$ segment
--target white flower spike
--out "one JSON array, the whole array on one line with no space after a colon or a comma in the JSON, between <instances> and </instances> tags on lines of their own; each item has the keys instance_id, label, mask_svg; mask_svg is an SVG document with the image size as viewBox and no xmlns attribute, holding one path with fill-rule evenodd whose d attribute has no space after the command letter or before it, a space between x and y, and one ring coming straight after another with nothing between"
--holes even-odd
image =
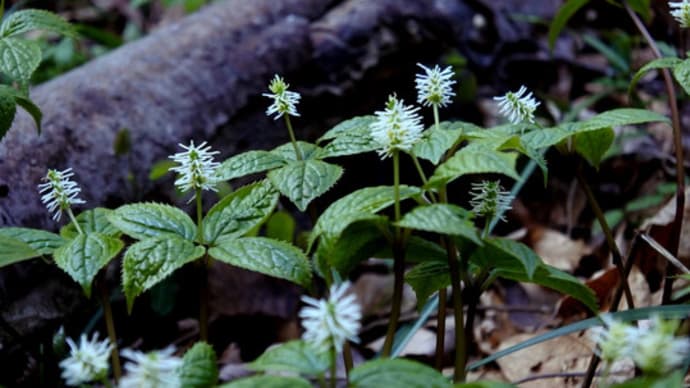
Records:
<instances>
[{"instance_id":1,"label":"white flower spike","mask_svg":"<svg viewBox=\"0 0 690 388\"><path fill-rule=\"evenodd\" d=\"M177 388L181 387L181 379L179 374L179 370L183 363L182 359L172 355L175 349L171 346L163 350L146 353L129 349L124 349L121 354L126 358L134 362L127 362L124 367L126 374L120 381L119 388L139 388L143 387L152 388Z\"/></svg>"},{"instance_id":2,"label":"white flower spike","mask_svg":"<svg viewBox=\"0 0 690 388\"><path fill-rule=\"evenodd\" d=\"M377 118L370 126L371 135L373 139L379 146L378 154L383 158L392 156L396 150L409 151L413 146L421 137L424 128L421 122L421 118L416 112L420 109L417 107L405 106L403 100L399 100L395 95L390 95L385 110L375 112Z\"/></svg>"},{"instance_id":3,"label":"white flower spike","mask_svg":"<svg viewBox=\"0 0 690 388\"><path fill-rule=\"evenodd\" d=\"M686 0L676 2L669 2L668 5L671 10L671 14L677 21L682 28L686 28L690 27L690 1Z\"/></svg>"},{"instance_id":4,"label":"white flower spike","mask_svg":"<svg viewBox=\"0 0 690 388\"><path fill-rule=\"evenodd\" d=\"M56 221L60 220L63 211L70 209L72 205L86 203L83 200L77 197L81 191L78 185L70 179L74 174L71 168L61 171L49 169L46 176L42 179L47 182L38 185L39 193L42 194L41 200L45 205L50 213L54 213L52 218Z\"/></svg>"},{"instance_id":5,"label":"white flower spike","mask_svg":"<svg viewBox=\"0 0 690 388\"><path fill-rule=\"evenodd\" d=\"M511 203L514 198L509 192L505 191L498 181L483 181L480 183L472 183L472 190L470 193L472 197L470 204L473 208L472 210L476 215L485 217L490 220L497 214L502 214L511 208ZM501 215L500 220L505 221L504 215Z\"/></svg>"},{"instance_id":6,"label":"white flower spike","mask_svg":"<svg viewBox=\"0 0 690 388\"><path fill-rule=\"evenodd\" d=\"M216 169L220 164L214 161L214 155L220 153L217 151L211 151L211 147L204 142L197 146L191 141L189 147L179 143L179 146L187 151L175 154L169 157L179 164L169 170L177 172L179 176L175 183L178 189L183 192L201 190L206 190L217 191L215 186L218 181L216 174Z\"/></svg>"},{"instance_id":7,"label":"white flower spike","mask_svg":"<svg viewBox=\"0 0 690 388\"><path fill-rule=\"evenodd\" d=\"M452 80L454 73L451 67L449 66L442 70L437 64L431 69L419 63L417 65L423 69L424 73L417 74L415 79L416 87L418 95L417 99L417 103L427 106L444 107L451 102L451 97L456 96L451 86L457 82Z\"/></svg>"},{"instance_id":8,"label":"white flower spike","mask_svg":"<svg viewBox=\"0 0 690 388\"><path fill-rule=\"evenodd\" d=\"M78 346L70 337L66 340L70 348L70 355L58 364L63 370L61 376L69 386L79 386L94 381L100 380L107 377L109 367L108 360L112 351L114 348L108 339L99 342L95 333L90 341L85 334L82 334Z\"/></svg>"},{"instance_id":9,"label":"white flower spike","mask_svg":"<svg viewBox=\"0 0 690 388\"><path fill-rule=\"evenodd\" d=\"M301 97L299 93L290 91L288 90L289 86L280 76L275 75L269 86L269 90L273 93L262 93L263 96L273 99L273 103L267 108L266 115L269 116L275 114L274 120L277 120L285 114L293 116L300 116L295 106L298 104Z\"/></svg>"},{"instance_id":10,"label":"white flower spike","mask_svg":"<svg viewBox=\"0 0 690 388\"><path fill-rule=\"evenodd\" d=\"M525 122L534 124L534 112L540 104L533 96L530 91L526 96L527 89L525 86L521 86L517 92L509 92L500 97L494 97L493 99L498 102L499 112L507 118L513 124L517 124Z\"/></svg>"},{"instance_id":11,"label":"white flower spike","mask_svg":"<svg viewBox=\"0 0 690 388\"><path fill-rule=\"evenodd\" d=\"M651 326L647 328L637 329L638 333L631 349L631 357L635 363L645 374L659 376L667 374L673 370L682 366L690 353L690 339L686 338L675 337L674 334L678 326L678 321L664 321L658 316L651 317Z\"/></svg>"},{"instance_id":12,"label":"white flower spike","mask_svg":"<svg viewBox=\"0 0 690 388\"><path fill-rule=\"evenodd\" d=\"M592 339L599 345L598 354L601 359L610 363L621 359L630 357L632 353L634 344L638 336L637 328L623 322L614 319L609 315L605 314L600 317L606 324L602 327L597 327L592 330Z\"/></svg>"},{"instance_id":13,"label":"white flower spike","mask_svg":"<svg viewBox=\"0 0 690 388\"><path fill-rule=\"evenodd\" d=\"M339 285L331 285L329 298L319 300L306 296L301 299L308 305L303 307L299 313L305 331L302 338L320 351L327 351L333 347L337 352L341 352L346 339L358 343L357 335L360 328L361 310L354 294L344 295L351 283L345 282Z\"/></svg>"}]
</instances>

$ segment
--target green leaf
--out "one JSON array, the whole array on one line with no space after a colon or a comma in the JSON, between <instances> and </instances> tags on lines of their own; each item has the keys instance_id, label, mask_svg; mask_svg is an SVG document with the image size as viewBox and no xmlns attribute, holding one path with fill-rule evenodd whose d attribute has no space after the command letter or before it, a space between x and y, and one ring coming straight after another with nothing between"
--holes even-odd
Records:
<instances>
[{"instance_id":1,"label":"green leaf","mask_svg":"<svg viewBox=\"0 0 690 388\"><path fill-rule=\"evenodd\" d=\"M519 179L516 169L517 154L501 152L495 150L487 147L477 146L469 146L462 149L457 152L445 162L440 165L429 180L429 185L433 186L440 183L448 183L464 175L470 174L487 173L498 173L503 174L515 179Z\"/></svg>"},{"instance_id":2,"label":"green leaf","mask_svg":"<svg viewBox=\"0 0 690 388\"><path fill-rule=\"evenodd\" d=\"M83 233L91 233L95 232L114 237L119 237L120 231L109 222L107 217L112 213L112 210L104 208L95 208L83 212L78 215L76 219ZM75 237L79 234L72 221L70 223L61 228L60 235L66 239L70 239Z\"/></svg>"},{"instance_id":3,"label":"green leaf","mask_svg":"<svg viewBox=\"0 0 690 388\"><path fill-rule=\"evenodd\" d=\"M124 246L123 242L116 238L99 233L90 233L76 236L73 240L54 251L54 257L56 265L71 276L73 280L81 285L88 298L91 294L91 288L93 280L101 268L108 264L110 260L116 256Z\"/></svg>"},{"instance_id":4,"label":"green leaf","mask_svg":"<svg viewBox=\"0 0 690 388\"><path fill-rule=\"evenodd\" d=\"M204 342L198 342L184 354L183 363L179 371L181 386L187 388L198 388L215 387L218 380L218 374L217 357L212 347L208 344Z\"/></svg>"},{"instance_id":5,"label":"green leaf","mask_svg":"<svg viewBox=\"0 0 690 388\"><path fill-rule=\"evenodd\" d=\"M293 216L289 212L282 210L274 213L269 217L266 223L265 236L271 238L287 242L293 242L296 228L296 222Z\"/></svg>"},{"instance_id":6,"label":"green leaf","mask_svg":"<svg viewBox=\"0 0 690 388\"><path fill-rule=\"evenodd\" d=\"M678 83L682 86L686 93L690 95L690 59L687 59L673 67L673 73L674 77Z\"/></svg>"},{"instance_id":7,"label":"green leaf","mask_svg":"<svg viewBox=\"0 0 690 388\"><path fill-rule=\"evenodd\" d=\"M548 168L542 152L538 151L525 142L518 136L512 136L497 148L501 151L515 150L528 157L536 163L541 169L544 180L544 186L546 187L548 180Z\"/></svg>"},{"instance_id":8,"label":"green leaf","mask_svg":"<svg viewBox=\"0 0 690 388\"><path fill-rule=\"evenodd\" d=\"M193 241L197 232L197 228L191 218L181 210L175 207L169 205L156 203L137 203L122 206L114 210L113 212L106 215L109 222L124 233L131 237L141 240L153 237L180 236L188 240Z\"/></svg>"},{"instance_id":9,"label":"green leaf","mask_svg":"<svg viewBox=\"0 0 690 388\"><path fill-rule=\"evenodd\" d=\"M645 376L632 379L622 383L615 384L610 386L612 388L663 388L682 387L684 386L683 381L684 374L680 371L676 371L664 376Z\"/></svg>"},{"instance_id":10,"label":"green leaf","mask_svg":"<svg viewBox=\"0 0 690 388\"><path fill-rule=\"evenodd\" d=\"M650 0L628 0L629 6L636 12L648 23L649 23L651 17L650 10Z\"/></svg>"},{"instance_id":11,"label":"green leaf","mask_svg":"<svg viewBox=\"0 0 690 388\"><path fill-rule=\"evenodd\" d=\"M262 372L293 372L302 375L314 376L323 372L330 366L327 352L319 352L310 347L309 344L301 340L295 340L277 345L268 349L254 361L246 366L251 370Z\"/></svg>"},{"instance_id":12,"label":"green leaf","mask_svg":"<svg viewBox=\"0 0 690 388\"><path fill-rule=\"evenodd\" d=\"M339 166L318 160L310 159L312 160L294 161L285 166L269 172L268 177L271 182L282 194L286 196L297 206L300 211L305 211L310 202L330 189L342 175L343 169Z\"/></svg>"},{"instance_id":13,"label":"green leaf","mask_svg":"<svg viewBox=\"0 0 690 388\"><path fill-rule=\"evenodd\" d=\"M322 238L316 252L317 258L317 262L328 264L328 268L333 267L344 277L355 268L358 263L369 258L388 244L378 225L383 219L375 219L351 223L337 238Z\"/></svg>"},{"instance_id":14,"label":"green leaf","mask_svg":"<svg viewBox=\"0 0 690 388\"><path fill-rule=\"evenodd\" d=\"M77 35L74 29L65 19L58 15L49 11L34 9L26 9L13 12L4 20L0 26L0 36L4 38L21 34L34 30L40 30L53 32L76 38Z\"/></svg>"},{"instance_id":15,"label":"green leaf","mask_svg":"<svg viewBox=\"0 0 690 388\"><path fill-rule=\"evenodd\" d=\"M306 142L301 141L297 141L297 144L302 153L303 159L318 159L318 156L323 152L321 148L313 144ZM297 160L294 147L292 143L286 143L270 151L270 152L286 161L293 161Z\"/></svg>"},{"instance_id":16,"label":"green leaf","mask_svg":"<svg viewBox=\"0 0 690 388\"><path fill-rule=\"evenodd\" d=\"M420 158L428 160L436 166L443 156L461 137L465 133L478 130L480 128L470 123L458 122L440 122L438 130L435 125L423 132L422 137L419 141L415 143L412 149L412 154Z\"/></svg>"},{"instance_id":17,"label":"green leaf","mask_svg":"<svg viewBox=\"0 0 690 388\"><path fill-rule=\"evenodd\" d=\"M564 5L560 7L557 13L549 27L548 37L549 49L553 50L557 38L571 17L580 9L590 1L588 0L568 0Z\"/></svg>"},{"instance_id":18,"label":"green leaf","mask_svg":"<svg viewBox=\"0 0 690 388\"><path fill-rule=\"evenodd\" d=\"M524 244L516 241L503 238L488 238L484 240L485 244L477 249L472 255L469 260L482 268L521 272L525 274L527 281L531 281L538 267L543 263L540 257Z\"/></svg>"},{"instance_id":19,"label":"green leaf","mask_svg":"<svg viewBox=\"0 0 690 388\"><path fill-rule=\"evenodd\" d=\"M33 73L37 68L42 58L40 47L37 43L19 38L8 37L0 39L0 71L4 73L14 80L24 83L30 79Z\"/></svg>"},{"instance_id":20,"label":"green leaf","mask_svg":"<svg viewBox=\"0 0 690 388\"><path fill-rule=\"evenodd\" d=\"M248 237L231 240L222 240L217 246L210 249L208 254L216 259L232 265L271 276L288 280L305 287L309 287L311 280L311 267L308 259L302 251L290 244L284 242L262 237Z\"/></svg>"},{"instance_id":21,"label":"green leaf","mask_svg":"<svg viewBox=\"0 0 690 388\"><path fill-rule=\"evenodd\" d=\"M159 179L163 177L169 173L171 168L175 167L178 163L168 159L164 159L166 160L161 160L154 163L151 168L149 174L149 180L154 181Z\"/></svg>"},{"instance_id":22,"label":"green leaf","mask_svg":"<svg viewBox=\"0 0 690 388\"><path fill-rule=\"evenodd\" d=\"M352 223L357 221L378 218L376 213L386 208L394 203L394 187L390 186L379 186L375 187L369 187L357 190L339 199L331 204L320 216L309 238L309 247L322 234L333 237L340 235L345 228ZM421 190L415 187L402 185L400 188L400 199L403 200L412 197L421 193Z\"/></svg>"},{"instance_id":23,"label":"green leaf","mask_svg":"<svg viewBox=\"0 0 690 388\"><path fill-rule=\"evenodd\" d=\"M472 214L457 206L446 204L430 204L432 205L420 206L405 214L398 224L401 227L432 232L444 235L456 235L464 237L474 242L478 245L482 245L474 225L471 221Z\"/></svg>"},{"instance_id":24,"label":"green leaf","mask_svg":"<svg viewBox=\"0 0 690 388\"><path fill-rule=\"evenodd\" d=\"M322 149L318 156L320 158L324 158L358 154L373 151L379 148L378 144L373 140L369 126L375 120L375 116L365 116L363 117L356 117L341 123L323 135L319 141L334 138L331 142Z\"/></svg>"},{"instance_id":25,"label":"green leaf","mask_svg":"<svg viewBox=\"0 0 690 388\"><path fill-rule=\"evenodd\" d=\"M221 388L313 388L309 381L298 377L286 377L266 375L259 375L235 380L218 387Z\"/></svg>"},{"instance_id":26,"label":"green leaf","mask_svg":"<svg viewBox=\"0 0 690 388\"><path fill-rule=\"evenodd\" d=\"M38 229L25 228L19 227L8 227L4 228L0 228L0 236L11 238L27 244L29 247L37 252L36 256L41 255L51 255L58 248L65 244L66 240L59 236L53 233Z\"/></svg>"},{"instance_id":27,"label":"green leaf","mask_svg":"<svg viewBox=\"0 0 690 388\"><path fill-rule=\"evenodd\" d=\"M583 122L576 124L574 131L578 133L589 131L594 131L603 128L637 124L652 122L670 122L668 118L655 112L643 109L629 108L620 108L607 111L597 115Z\"/></svg>"},{"instance_id":28,"label":"green leaf","mask_svg":"<svg viewBox=\"0 0 690 388\"><path fill-rule=\"evenodd\" d=\"M420 363L403 359L379 359L364 363L352 369L350 376L350 387L355 388L378 388L385 387L408 388L447 388L451 387L451 383L442 374L430 367Z\"/></svg>"},{"instance_id":29,"label":"green leaf","mask_svg":"<svg viewBox=\"0 0 690 388\"><path fill-rule=\"evenodd\" d=\"M260 150L258 151L250 151L235 155L226 160L220 165L216 171L220 179L225 180L230 180L252 174L274 169L282 166L286 164L286 160L282 157L273 152Z\"/></svg>"},{"instance_id":30,"label":"green leaf","mask_svg":"<svg viewBox=\"0 0 690 388\"><path fill-rule=\"evenodd\" d=\"M16 113L16 104L15 99L12 94L5 93L4 88L0 90L0 138L1 140L4 136L10 129Z\"/></svg>"},{"instance_id":31,"label":"green leaf","mask_svg":"<svg viewBox=\"0 0 690 388\"><path fill-rule=\"evenodd\" d=\"M32 117L37 128L37 132L40 134L42 129L41 125L42 117L42 113L39 107L34 104L32 100L25 96L15 95L15 100L16 104L20 106Z\"/></svg>"},{"instance_id":32,"label":"green leaf","mask_svg":"<svg viewBox=\"0 0 690 388\"><path fill-rule=\"evenodd\" d=\"M615 134L612 128L608 127L597 130L585 132L576 134L574 138L574 146L576 151L595 168L598 169L600 163L612 144L615 138Z\"/></svg>"},{"instance_id":33,"label":"green leaf","mask_svg":"<svg viewBox=\"0 0 690 388\"><path fill-rule=\"evenodd\" d=\"M405 274L405 281L414 289L417 299L418 308L420 308L428 301L429 297L439 290L447 288L451 283L449 273L448 263L441 261L427 261L416 265L409 271Z\"/></svg>"},{"instance_id":34,"label":"green leaf","mask_svg":"<svg viewBox=\"0 0 690 388\"><path fill-rule=\"evenodd\" d=\"M628 60L622 56L619 52L612 48L592 34L584 34L582 37L583 41L591 46L601 54L614 68L623 73L630 73L630 66Z\"/></svg>"},{"instance_id":35,"label":"green leaf","mask_svg":"<svg viewBox=\"0 0 690 388\"><path fill-rule=\"evenodd\" d=\"M240 237L265 221L270 215L278 202L279 194L269 182L264 180L241 188L229 194L211 208L203 220L204 242L211 244L215 244L224 239L231 239Z\"/></svg>"},{"instance_id":36,"label":"green leaf","mask_svg":"<svg viewBox=\"0 0 690 388\"><path fill-rule=\"evenodd\" d=\"M522 136L523 143L534 149L543 149L559 143L574 134L575 123L565 123L555 127L539 129L527 133Z\"/></svg>"},{"instance_id":37,"label":"green leaf","mask_svg":"<svg viewBox=\"0 0 690 388\"><path fill-rule=\"evenodd\" d=\"M39 256L40 253L24 242L14 238L6 236L0 233L0 268L15 263L19 262Z\"/></svg>"},{"instance_id":38,"label":"green leaf","mask_svg":"<svg viewBox=\"0 0 690 388\"><path fill-rule=\"evenodd\" d=\"M181 267L185 264L193 261L204 255L205 249L175 235L161 235L160 237L146 239L131 245L125 253L122 266L122 285L127 300L128 312L132 309L134 299L143 292L149 289Z\"/></svg>"},{"instance_id":39,"label":"green leaf","mask_svg":"<svg viewBox=\"0 0 690 388\"><path fill-rule=\"evenodd\" d=\"M649 62L643 66L636 72L631 81L628 90L628 94L632 94L632 91L635 87L641 78L649 71L654 69L673 68L683 62L681 59L674 57L665 57L656 59Z\"/></svg>"}]
</instances>

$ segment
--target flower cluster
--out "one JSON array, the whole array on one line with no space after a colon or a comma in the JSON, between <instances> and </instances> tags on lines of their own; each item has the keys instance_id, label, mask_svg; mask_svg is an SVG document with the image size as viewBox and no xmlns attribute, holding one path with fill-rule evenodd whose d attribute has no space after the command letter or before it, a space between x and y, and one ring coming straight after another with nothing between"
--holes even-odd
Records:
<instances>
[{"instance_id":1,"label":"flower cluster","mask_svg":"<svg viewBox=\"0 0 690 388\"><path fill-rule=\"evenodd\" d=\"M483 181L480 183L472 183L472 190L470 193L472 197L470 204L473 208L472 211L479 216L483 216L488 219L492 219L496 214L501 214L500 220L506 221L502 214L511 208L511 203L514 198L510 193L504 190L498 181Z\"/></svg>"},{"instance_id":2,"label":"flower cluster","mask_svg":"<svg viewBox=\"0 0 690 388\"><path fill-rule=\"evenodd\" d=\"M671 15L675 18L682 28L686 28L690 27L690 1L686 0L676 2L669 2L669 7L671 10Z\"/></svg>"},{"instance_id":3,"label":"flower cluster","mask_svg":"<svg viewBox=\"0 0 690 388\"><path fill-rule=\"evenodd\" d=\"M94 381L104 379L107 375L109 366L108 359L114 347L107 338L103 341L99 341L95 333L90 341L85 334L82 334L78 346L70 337L66 341L70 348L70 355L59 363L60 366L63 370L61 376L69 386L79 386Z\"/></svg>"},{"instance_id":4,"label":"flower cluster","mask_svg":"<svg viewBox=\"0 0 690 388\"><path fill-rule=\"evenodd\" d=\"M525 86L521 86L517 92L509 92L500 97L494 97L494 100L498 102L499 112L507 118L513 124L517 124L525 122L534 124L534 112L540 104L533 96L530 91L526 96L527 89Z\"/></svg>"},{"instance_id":5,"label":"flower cluster","mask_svg":"<svg viewBox=\"0 0 690 388\"><path fill-rule=\"evenodd\" d=\"M186 192L192 190L209 190L216 191L215 186L218 180L216 177L216 169L220 164L213 160L213 155L218 154L218 151L211 151L210 146L206 146L206 141L197 146L191 141L189 147L181 144L178 145L187 151L175 154L169 157L180 165L169 169L178 173L179 177L175 182L176 187L182 192Z\"/></svg>"},{"instance_id":6,"label":"flower cluster","mask_svg":"<svg viewBox=\"0 0 690 388\"><path fill-rule=\"evenodd\" d=\"M613 319L609 316L602 316L605 326L594 329L592 337L599 347L598 351L601 358L610 363L625 358L631 358L639 369L647 374L656 376L665 374L682 365L684 361L690 354L690 338L678 338L673 336L679 324L674 321L664 321L658 316L652 317L651 324L647 327L639 328Z\"/></svg>"},{"instance_id":7,"label":"flower cluster","mask_svg":"<svg viewBox=\"0 0 690 388\"><path fill-rule=\"evenodd\" d=\"M269 86L269 90L273 93L262 93L263 96L273 99L273 103L267 108L266 114L269 116L275 114L274 118L276 120L286 114L294 116L300 116L296 109L296 105L298 104L301 97L299 93L293 92L288 90L289 86L280 76L275 75Z\"/></svg>"},{"instance_id":8,"label":"flower cluster","mask_svg":"<svg viewBox=\"0 0 690 388\"><path fill-rule=\"evenodd\" d=\"M394 152L400 150L409 151L413 146L421 137L424 128L421 122L421 118L416 112L420 109L417 107L405 106L403 100L399 100L395 95L390 95L385 110L375 112L377 119L370 125L370 129L372 138L379 146L378 154L383 158L392 156Z\"/></svg>"},{"instance_id":9,"label":"flower cluster","mask_svg":"<svg viewBox=\"0 0 690 388\"><path fill-rule=\"evenodd\" d=\"M54 213L52 218L56 221L60 220L63 211L69 210L72 205L85 203L86 202L76 196L82 191L75 182L70 179L74 174L71 168L61 171L49 169L46 176L42 179L47 182L38 185L39 193L42 194L41 200L46 206L49 212Z\"/></svg>"},{"instance_id":10,"label":"flower cluster","mask_svg":"<svg viewBox=\"0 0 690 388\"><path fill-rule=\"evenodd\" d=\"M442 70L437 64L432 70L419 63L416 64L424 70L424 74L417 74L415 79L418 95L417 102L425 106L444 107L451 102L451 97L455 95L451 86L457 82L451 79L455 75L450 66Z\"/></svg>"},{"instance_id":11,"label":"flower cluster","mask_svg":"<svg viewBox=\"0 0 690 388\"><path fill-rule=\"evenodd\" d=\"M353 294L344 295L349 287L349 282L345 282L339 285L331 285L329 298L318 300L304 295L302 299L308 306L303 307L299 313L299 317L303 319L302 324L306 328L302 338L319 350L324 351L333 348L340 353L346 340L358 342L357 334L360 328L361 310Z\"/></svg>"},{"instance_id":12,"label":"flower cluster","mask_svg":"<svg viewBox=\"0 0 690 388\"><path fill-rule=\"evenodd\" d=\"M146 353L129 349L125 349L121 352L122 356L132 361L125 364L124 368L127 373L120 381L119 388L137 388L141 387L156 388L176 388L181 387L181 382L179 370L183 363L182 359L172 355L174 352L174 347L169 347L163 350Z\"/></svg>"}]
</instances>

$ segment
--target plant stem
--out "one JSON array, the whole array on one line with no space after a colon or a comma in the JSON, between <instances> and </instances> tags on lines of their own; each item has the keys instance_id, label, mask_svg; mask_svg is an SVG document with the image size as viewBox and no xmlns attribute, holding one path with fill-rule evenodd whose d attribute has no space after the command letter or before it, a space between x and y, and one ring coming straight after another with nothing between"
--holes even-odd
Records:
<instances>
[{"instance_id":1,"label":"plant stem","mask_svg":"<svg viewBox=\"0 0 690 388\"><path fill-rule=\"evenodd\" d=\"M84 234L74 214L71 209L72 208L67 208L67 213L69 217L74 225L79 234Z\"/></svg>"},{"instance_id":2,"label":"plant stem","mask_svg":"<svg viewBox=\"0 0 690 388\"><path fill-rule=\"evenodd\" d=\"M466 374L465 369L467 358L467 353L466 334L464 328L464 319L460 270L460 266L458 260L457 253L455 245L450 238L447 238L447 252L453 296L453 309L455 321L455 343L456 351L454 377L454 382L464 382Z\"/></svg>"},{"instance_id":3,"label":"plant stem","mask_svg":"<svg viewBox=\"0 0 690 388\"><path fill-rule=\"evenodd\" d=\"M331 388L335 388L336 387L337 375L336 377L337 372L337 368L336 363L337 359L337 355L336 351L335 346L331 346L329 353L330 353L330 386Z\"/></svg>"},{"instance_id":4,"label":"plant stem","mask_svg":"<svg viewBox=\"0 0 690 388\"><path fill-rule=\"evenodd\" d=\"M399 164L399 151L395 150L393 154L394 193L395 221L395 235L393 243L394 275L394 288L393 293L390 319L382 351L382 357L389 357L391 352L398 321L400 316L402 300L404 279L404 252L400 228L397 224L401 218L400 199Z\"/></svg>"},{"instance_id":5,"label":"plant stem","mask_svg":"<svg viewBox=\"0 0 690 388\"><path fill-rule=\"evenodd\" d=\"M345 341L343 351L343 356L345 369L346 373L346 377L349 378L349 374L352 368L353 368L353 364L352 349L350 343L347 341Z\"/></svg>"},{"instance_id":6,"label":"plant stem","mask_svg":"<svg viewBox=\"0 0 690 388\"><path fill-rule=\"evenodd\" d=\"M446 288L439 290L439 303L437 319L436 341L435 356L435 366L437 370L442 371L445 352L445 322L446 318L447 296L447 291Z\"/></svg>"},{"instance_id":7,"label":"plant stem","mask_svg":"<svg viewBox=\"0 0 690 388\"><path fill-rule=\"evenodd\" d=\"M290 115L284 114L286 124L292 144L294 148L295 153L297 160L303 160L303 156L301 151L299 147L298 146L297 142L291 123L289 116Z\"/></svg>"},{"instance_id":8,"label":"plant stem","mask_svg":"<svg viewBox=\"0 0 690 388\"><path fill-rule=\"evenodd\" d=\"M198 262L199 282L199 326L200 340L208 342L208 273L207 269L208 265L208 257L206 253ZM204 243L203 218L203 210L201 194L202 190L200 189L196 189L196 202L197 224L197 234L199 243L203 245Z\"/></svg>"},{"instance_id":9,"label":"plant stem","mask_svg":"<svg viewBox=\"0 0 690 388\"><path fill-rule=\"evenodd\" d=\"M615 241L613 234L597 201L588 183L583 175L580 167L579 166L576 174L579 183L586 195L589 203L601 227L606 239L609 248L611 252L614 264L618 270L624 289L626 300L628 304L628 308L634 308L634 303L631 291L624 275L624 266L621 254Z\"/></svg>"},{"instance_id":10,"label":"plant stem","mask_svg":"<svg viewBox=\"0 0 690 388\"><path fill-rule=\"evenodd\" d=\"M105 278L102 278L98 285L100 293L101 301L103 307L105 323L108 336L115 349L111 352L111 361L115 383L117 383L121 377L121 367L117 342L117 336L116 334L109 294L105 280Z\"/></svg>"},{"instance_id":11,"label":"plant stem","mask_svg":"<svg viewBox=\"0 0 690 388\"><path fill-rule=\"evenodd\" d=\"M684 161L682 137L680 118L675 91L672 78L668 69L661 69L664 80L665 88L668 95L670 109L671 113L674 138L674 144L676 164L676 204L675 215L670 238L668 250L673 256L678 257L678 251L683 220L685 197L685 184ZM630 7L627 1L623 0L622 2L628 14L650 47L656 58L662 58L660 50L644 24L637 15ZM664 285L664 289L662 297L662 304L669 304L671 297L675 270L672 266L668 265Z\"/></svg>"}]
</instances>

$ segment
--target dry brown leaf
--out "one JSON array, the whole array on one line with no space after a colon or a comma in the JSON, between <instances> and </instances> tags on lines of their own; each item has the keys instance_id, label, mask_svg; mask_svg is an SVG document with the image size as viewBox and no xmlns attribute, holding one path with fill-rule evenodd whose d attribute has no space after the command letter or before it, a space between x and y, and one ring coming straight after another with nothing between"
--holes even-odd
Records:
<instances>
[{"instance_id":1,"label":"dry brown leaf","mask_svg":"<svg viewBox=\"0 0 690 388\"><path fill-rule=\"evenodd\" d=\"M534 227L529 232L532 248L543 260L546 263L561 270L568 272L573 272L577 267L582 257L592 253L592 249L583 240L574 240L562 233L552 229L541 227Z\"/></svg>"}]
</instances>

